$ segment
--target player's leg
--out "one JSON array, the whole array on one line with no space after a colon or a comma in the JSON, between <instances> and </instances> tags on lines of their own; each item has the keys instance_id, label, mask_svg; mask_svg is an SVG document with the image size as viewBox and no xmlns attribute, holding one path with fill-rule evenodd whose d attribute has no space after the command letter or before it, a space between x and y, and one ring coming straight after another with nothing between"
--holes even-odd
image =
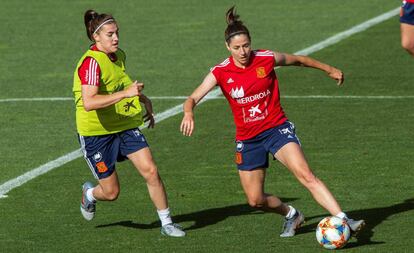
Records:
<instances>
[{"instance_id":1,"label":"player's leg","mask_svg":"<svg viewBox=\"0 0 414 253\"><path fill-rule=\"evenodd\" d=\"M127 157L133 164L145 180L150 197L154 205L157 209L157 212L161 222L162 227L161 229L161 233L168 236L179 237L185 236L185 233L179 225L172 222L172 221L168 204L167 195L162 181L159 175L157 166L154 161L150 150L144 136L139 129L134 129L125 131L120 135L122 140L121 145L121 155Z\"/></svg>"},{"instance_id":2,"label":"player's leg","mask_svg":"<svg viewBox=\"0 0 414 253\"><path fill-rule=\"evenodd\" d=\"M291 142L285 145L276 152L275 157L277 159L291 171L299 181L301 183L308 189L316 201L324 208L333 215L335 215L341 212L341 208L332 194L323 182L318 178L314 174L309 167L301 148L297 143Z\"/></svg>"},{"instance_id":3,"label":"player's leg","mask_svg":"<svg viewBox=\"0 0 414 253\"><path fill-rule=\"evenodd\" d=\"M185 236L185 233L179 225L172 222L165 189L162 181L159 175L157 167L153 159L149 148L147 147L139 150L133 153L128 155L128 157L137 169L144 179L145 179L150 197L156 208L162 225L161 232L164 235L176 237L180 237Z\"/></svg>"},{"instance_id":4,"label":"player's leg","mask_svg":"<svg viewBox=\"0 0 414 253\"><path fill-rule=\"evenodd\" d=\"M304 217L301 212L290 206L284 203L277 197L273 195L264 192L264 185L266 170L264 169L256 169L252 170L239 170L239 174L242 187L244 191L248 202L250 206L266 211L273 212L280 214L285 216L285 220L280 237L290 237L295 235L297 229L302 225L304 221Z\"/></svg>"},{"instance_id":5,"label":"player's leg","mask_svg":"<svg viewBox=\"0 0 414 253\"><path fill-rule=\"evenodd\" d=\"M414 25L403 23L400 24L401 30L401 44L403 48L413 56L414 56Z\"/></svg>"},{"instance_id":6,"label":"player's leg","mask_svg":"<svg viewBox=\"0 0 414 253\"><path fill-rule=\"evenodd\" d=\"M89 137L79 136L79 139L84 156L86 162L95 178L100 182L95 186L90 182L85 182L82 187L81 213L86 220L94 219L97 200L108 201L112 201L117 199L120 189L117 174L115 170L115 164L118 151L119 141L115 136L108 135L106 136L91 136Z\"/></svg>"},{"instance_id":7,"label":"player's leg","mask_svg":"<svg viewBox=\"0 0 414 253\"><path fill-rule=\"evenodd\" d=\"M146 182L148 191L151 199L155 206L159 210L165 210L168 206L167 197L163 183L159 175L157 167L152 157L151 150L147 147L127 155L128 159L132 162Z\"/></svg>"},{"instance_id":8,"label":"player's leg","mask_svg":"<svg viewBox=\"0 0 414 253\"><path fill-rule=\"evenodd\" d=\"M297 143L291 142L282 147L274 156L291 171L299 181L301 183L308 189L316 201L324 208L333 215L341 218L346 219L353 233L358 232L365 224L364 220L354 220L347 217L340 207L333 195L324 183L318 178L314 174L309 167L301 148Z\"/></svg>"},{"instance_id":9,"label":"player's leg","mask_svg":"<svg viewBox=\"0 0 414 253\"><path fill-rule=\"evenodd\" d=\"M105 178L99 180L99 184L94 187L92 192L93 196L96 200L103 201L113 201L117 199L119 195L120 190L118 177L116 171L114 171L109 177Z\"/></svg>"},{"instance_id":10,"label":"player's leg","mask_svg":"<svg viewBox=\"0 0 414 253\"><path fill-rule=\"evenodd\" d=\"M286 216L289 211L289 206L285 204L277 197L273 195L264 192L264 185L266 170L259 168L261 169L248 170L250 171L243 170L239 170L239 175L241 184L246 196L248 204L253 207L261 209L267 211L274 212Z\"/></svg>"},{"instance_id":11,"label":"player's leg","mask_svg":"<svg viewBox=\"0 0 414 253\"><path fill-rule=\"evenodd\" d=\"M245 141L236 141L236 159L237 167L239 171L240 181L248 202L250 206L264 210L277 213L285 216L285 220L282 232L280 236L283 237L287 237L294 236L297 228L304 222L304 216L294 208L283 203L278 197L264 192L264 185L266 173L266 169L268 166L268 152L265 147L269 140L269 131L271 132L274 130L269 130L252 139Z\"/></svg>"}]
</instances>

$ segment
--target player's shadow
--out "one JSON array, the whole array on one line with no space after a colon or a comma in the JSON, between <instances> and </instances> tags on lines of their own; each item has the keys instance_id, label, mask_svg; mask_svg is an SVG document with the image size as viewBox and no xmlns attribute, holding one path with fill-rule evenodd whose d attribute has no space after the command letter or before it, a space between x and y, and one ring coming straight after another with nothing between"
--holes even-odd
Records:
<instances>
[{"instance_id":1,"label":"player's shadow","mask_svg":"<svg viewBox=\"0 0 414 253\"><path fill-rule=\"evenodd\" d=\"M351 242L347 244L346 248L351 248L360 246L364 245L375 244L383 244L387 242L381 241L372 241L371 239L374 234L374 228L381 223L391 216L397 214L412 210L414 209L414 198L412 198L404 201L404 202L389 206L351 211L346 212L348 216L354 219L364 219L366 223L365 228L356 235L357 242ZM316 227L320 219L330 215L325 213L325 214L308 217L307 216L306 220L310 220L318 218L318 221L310 224L307 224L301 227L297 234L312 232L315 232Z\"/></svg>"},{"instance_id":2,"label":"player's shadow","mask_svg":"<svg viewBox=\"0 0 414 253\"><path fill-rule=\"evenodd\" d=\"M251 215L264 214L264 212L257 209L251 207L247 204L238 204L236 205L216 208L212 208L204 210L194 212L186 214L176 215L172 217L173 221L177 223L192 222L194 223L188 227L184 227L185 231L197 229L216 224L230 217L234 216ZM123 221L107 224L99 225L95 227L102 228L116 226L121 226L134 228L139 229L151 229L160 227L160 221L154 221L148 224L144 224L135 222L129 220L127 221ZM282 198L282 202L290 202L296 200L296 198Z\"/></svg>"}]
</instances>

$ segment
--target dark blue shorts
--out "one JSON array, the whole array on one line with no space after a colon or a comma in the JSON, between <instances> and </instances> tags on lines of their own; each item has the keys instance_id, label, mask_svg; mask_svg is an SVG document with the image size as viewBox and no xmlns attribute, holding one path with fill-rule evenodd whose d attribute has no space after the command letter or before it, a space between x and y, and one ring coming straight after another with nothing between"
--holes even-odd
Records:
<instances>
[{"instance_id":1,"label":"dark blue shorts","mask_svg":"<svg viewBox=\"0 0 414 253\"><path fill-rule=\"evenodd\" d=\"M276 127L267 130L258 135L254 138L242 141L236 141L236 162L238 170L247 170L245 171L253 170L259 168L268 168L269 164L268 157L269 152L274 156L281 147L290 142L294 142L300 145L300 141L299 140L295 133L295 128L292 122L287 121L284 123Z\"/></svg>"},{"instance_id":2,"label":"dark blue shorts","mask_svg":"<svg viewBox=\"0 0 414 253\"><path fill-rule=\"evenodd\" d=\"M402 7L401 6L400 18L400 22L412 25L414 25L414 4L410 3L408 3L404 1Z\"/></svg>"},{"instance_id":3,"label":"dark blue shorts","mask_svg":"<svg viewBox=\"0 0 414 253\"><path fill-rule=\"evenodd\" d=\"M115 170L115 164L126 159L128 155L148 146L148 145L144 136L138 128L136 128L113 134L98 136L79 136L79 140L84 157L95 178L102 179L109 177Z\"/></svg>"}]
</instances>

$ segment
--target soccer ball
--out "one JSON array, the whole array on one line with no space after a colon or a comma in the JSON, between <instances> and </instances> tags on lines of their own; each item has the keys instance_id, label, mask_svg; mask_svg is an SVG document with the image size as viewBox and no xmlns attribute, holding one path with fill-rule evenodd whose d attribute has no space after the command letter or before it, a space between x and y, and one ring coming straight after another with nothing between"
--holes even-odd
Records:
<instances>
[{"instance_id":1,"label":"soccer ball","mask_svg":"<svg viewBox=\"0 0 414 253\"><path fill-rule=\"evenodd\" d=\"M341 248L346 245L350 237L350 229L348 225L345 220L335 216L331 216L325 218L321 220L317 226L316 231L316 238L320 245L327 249L337 249Z\"/></svg>"}]
</instances>

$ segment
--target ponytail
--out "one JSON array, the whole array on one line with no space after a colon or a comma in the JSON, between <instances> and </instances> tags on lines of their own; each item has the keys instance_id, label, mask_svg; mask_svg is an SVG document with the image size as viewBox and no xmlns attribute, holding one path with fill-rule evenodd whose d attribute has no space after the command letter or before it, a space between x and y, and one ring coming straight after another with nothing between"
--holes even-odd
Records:
<instances>
[{"instance_id":1,"label":"ponytail","mask_svg":"<svg viewBox=\"0 0 414 253\"><path fill-rule=\"evenodd\" d=\"M225 31L225 40L228 44L229 43L232 37L236 35L245 34L248 36L249 40L251 39L250 36L249 32L246 26L244 26L242 21L239 19L239 15L236 14L235 10L235 6L232 6L226 13L226 17L227 27Z\"/></svg>"}]
</instances>

